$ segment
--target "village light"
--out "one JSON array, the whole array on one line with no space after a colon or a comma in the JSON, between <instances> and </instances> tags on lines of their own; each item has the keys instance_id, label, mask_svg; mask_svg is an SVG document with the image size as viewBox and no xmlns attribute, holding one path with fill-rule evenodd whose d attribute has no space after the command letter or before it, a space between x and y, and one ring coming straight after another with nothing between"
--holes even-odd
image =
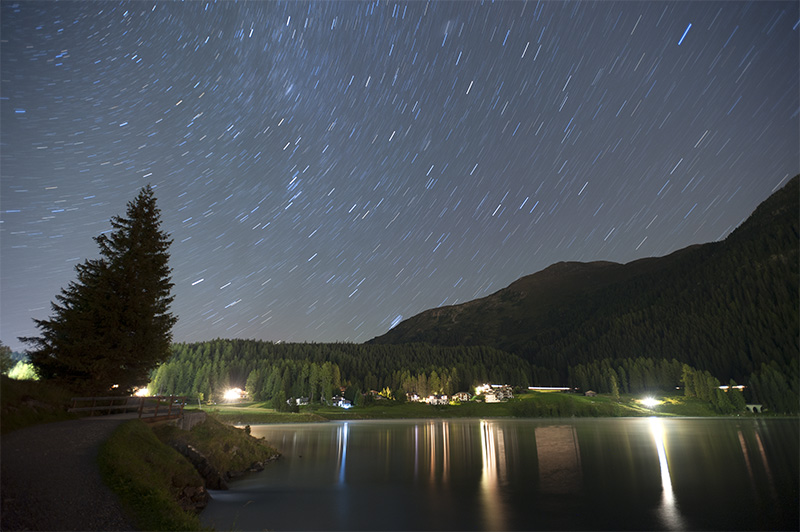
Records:
<instances>
[{"instance_id":1,"label":"village light","mask_svg":"<svg viewBox=\"0 0 800 532\"><path fill-rule=\"evenodd\" d=\"M240 388L232 388L225 391L224 396L224 400L229 401L233 401L241 399L243 392Z\"/></svg>"},{"instance_id":2,"label":"village light","mask_svg":"<svg viewBox=\"0 0 800 532\"><path fill-rule=\"evenodd\" d=\"M661 404L661 402L652 397L647 397L643 399L642 398L641 402L644 406L648 408L652 408L660 404Z\"/></svg>"},{"instance_id":3,"label":"village light","mask_svg":"<svg viewBox=\"0 0 800 532\"><path fill-rule=\"evenodd\" d=\"M149 394L149 389L145 387L146 388L141 388L136 391L134 395L137 397L147 397L151 394Z\"/></svg>"}]
</instances>

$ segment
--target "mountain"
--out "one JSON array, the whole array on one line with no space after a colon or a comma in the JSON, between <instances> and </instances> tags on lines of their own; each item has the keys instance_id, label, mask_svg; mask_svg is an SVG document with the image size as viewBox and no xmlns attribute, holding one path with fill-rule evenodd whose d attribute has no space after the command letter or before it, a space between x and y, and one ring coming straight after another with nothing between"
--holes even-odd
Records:
<instances>
[{"instance_id":1,"label":"mountain","mask_svg":"<svg viewBox=\"0 0 800 532\"><path fill-rule=\"evenodd\" d=\"M394 344L417 342L445 345L485 345L517 354L537 366L556 369L565 376L569 367L598 360L640 357L675 359L709 371L726 382L732 377L740 381L770 363L785 374L797 375L800 331L798 309L799 176L795 177L761 204L744 223L721 242L690 246L663 257L642 259L624 265L611 262L562 262L520 279L492 295L466 303L428 310L404 321L369 343Z\"/></svg>"}]
</instances>

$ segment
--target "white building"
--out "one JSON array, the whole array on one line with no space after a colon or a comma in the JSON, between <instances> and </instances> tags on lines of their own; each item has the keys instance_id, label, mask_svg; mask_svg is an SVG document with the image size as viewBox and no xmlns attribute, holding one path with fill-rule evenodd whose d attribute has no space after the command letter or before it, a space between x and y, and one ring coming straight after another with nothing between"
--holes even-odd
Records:
<instances>
[{"instance_id":1,"label":"white building","mask_svg":"<svg viewBox=\"0 0 800 532\"><path fill-rule=\"evenodd\" d=\"M351 408L353 406L351 401L341 396L337 396L332 397L332 402L333 406L335 406L347 409Z\"/></svg>"},{"instance_id":2,"label":"white building","mask_svg":"<svg viewBox=\"0 0 800 532\"><path fill-rule=\"evenodd\" d=\"M503 385L495 384L485 384L480 386L476 387L476 395L480 396L483 395L485 403L491 403L505 401L513 398L512 386L504 384Z\"/></svg>"},{"instance_id":3,"label":"white building","mask_svg":"<svg viewBox=\"0 0 800 532\"><path fill-rule=\"evenodd\" d=\"M447 395L430 395L426 400L427 403L431 405L445 405L449 404L449 399Z\"/></svg>"}]
</instances>

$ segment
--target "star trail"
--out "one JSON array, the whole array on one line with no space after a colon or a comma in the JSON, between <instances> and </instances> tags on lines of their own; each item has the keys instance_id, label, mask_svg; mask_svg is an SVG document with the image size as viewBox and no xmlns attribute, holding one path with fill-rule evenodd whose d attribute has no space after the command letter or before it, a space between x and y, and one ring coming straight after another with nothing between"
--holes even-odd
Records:
<instances>
[{"instance_id":1,"label":"star trail","mask_svg":"<svg viewBox=\"0 0 800 532\"><path fill-rule=\"evenodd\" d=\"M171 233L176 342L245 337L276 341L366 341L422 310L484 297L557 261L630 261L724 238L762 201L800 170L798 147L798 2L218 2L2 2L1 56L1 341L19 351L18 336L37 335L32 319L48 317L50 300L75 277L74 265L98 254L94 240L144 184L154 184L165 230Z\"/></svg>"}]
</instances>

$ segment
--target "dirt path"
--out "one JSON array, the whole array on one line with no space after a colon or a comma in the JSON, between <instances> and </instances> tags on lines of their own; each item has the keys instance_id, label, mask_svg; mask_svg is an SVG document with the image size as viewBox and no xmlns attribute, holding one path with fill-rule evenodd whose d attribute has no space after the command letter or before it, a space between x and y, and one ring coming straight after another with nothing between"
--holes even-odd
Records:
<instances>
[{"instance_id":1,"label":"dirt path","mask_svg":"<svg viewBox=\"0 0 800 532\"><path fill-rule=\"evenodd\" d=\"M130 531L134 529L115 496L102 482L96 461L100 446L120 423L131 416L126 415L88 418L40 425L14 431L0 438L0 470L1 486L0 530L74 531L78 530Z\"/></svg>"}]
</instances>

